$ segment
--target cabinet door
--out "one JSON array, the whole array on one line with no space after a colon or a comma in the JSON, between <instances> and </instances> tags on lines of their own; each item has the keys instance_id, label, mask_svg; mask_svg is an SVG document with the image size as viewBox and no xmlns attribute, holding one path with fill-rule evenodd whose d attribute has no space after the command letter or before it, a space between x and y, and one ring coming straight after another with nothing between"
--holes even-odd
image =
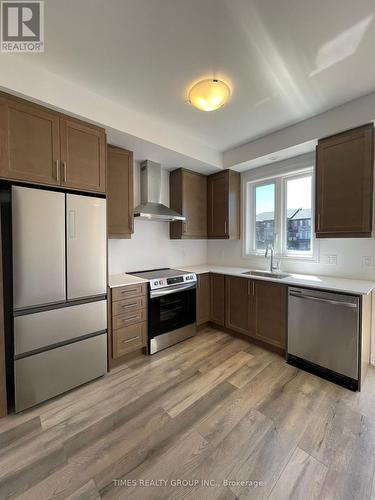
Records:
<instances>
[{"instance_id":1,"label":"cabinet door","mask_svg":"<svg viewBox=\"0 0 375 500\"><path fill-rule=\"evenodd\" d=\"M106 140L104 130L94 126L68 118L62 118L60 123L61 133L61 153L62 167L62 186L86 191L105 192L106 186Z\"/></svg>"},{"instance_id":2,"label":"cabinet door","mask_svg":"<svg viewBox=\"0 0 375 500\"><path fill-rule=\"evenodd\" d=\"M0 97L0 177L5 178L41 184L60 185L59 173L60 144L59 133L59 116L55 113L32 104L28 104L5 98Z\"/></svg>"},{"instance_id":3,"label":"cabinet door","mask_svg":"<svg viewBox=\"0 0 375 500\"><path fill-rule=\"evenodd\" d=\"M220 173L212 175L208 177L208 237L213 238L228 238L228 172L220 172Z\"/></svg>"},{"instance_id":4,"label":"cabinet door","mask_svg":"<svg viewBox=\"0 0 375 500\"><path fill-rule=\"evenodd\" d=\"M134 232L133 215L134 202L133 201L133 156L132 152L112 146L108 146L107 151L107 200L108 222L108 232L110 237L127 238Z\"/></svg>"},{"instance_id":5,"label":"cabinet door","mask_svg":"<svg viewBox=\"0 0 375 500\"><path fill-rule=\"evenodd\" d=\"M373 169L373 125L369 124L319 141L317 146L316 163L316 233L318 237L361 237L371 236L372 226Z\"/></svg>"},{"instance_id":6,"label":"cabinet door","mask_svg":"<svg viewBox=\"0 0 375 500\"><path fill-rule=\"evenodd\" d=\"M206 273L197 276L198 280L197 285L197 312L196 321L197 325L200 325L210 321L210 273Z\"/></svg>"},{"instance_id":7,"label":"cabinet door","mask_svg":"<svg viewBox=\"0 0 375 500\"><path fill-rule=\"evenodd\" d=\"M184 169L178 169L170 172L170 207L178 212L183 214L186 218L185 222L176 221L170 224L170 235L171 239L176 239L193 238L198 239L207 237L207 176Z\"/></svg>"},{"instance_id":8,"label":"cabinet door","mask_svg":"<svg viewBox=\"0 0 375 500\"><path fill-rule=\"evenodd\" d=\"M182 184L183 213L186 217L186 221L184 225L184 237L190 237L203 238L207 237L207 177L203 175L187 171L183 171Z\"/></svg>"},{"instance_id":9,"label":"cabinet door","mask_svg":"<svg viewBox=\"0 0 375 500\"><path fill-rule=\"evenodd\" d=\"M224 326L225 322L225 279L224 275L216 274L210 274L211 300L211 304L210 311L211 321L217 324L217 325Z\"/></svg>"},{"instance_id":10,"label":"cabinet door","mask_svg":"<svg viewBox=\"0 0 375 500\"><path fill-rule=\"evenodd\" d=\"M250 307L251 285L251 280L245 278L226 276L225 281L226 305L225 326L242 334L249 335L249 317Z\"/></svg>"},{"instance_id":11,"label":"cabinet door","mask_svg":"<svg viewBox=\"0 0 375 500\"><path fill-rule=\"evenodd\" d=\"M287 309L287 287L280 284L262 281L254 281L254 301L256 328L256 338L273 345L285 349L286 347L286 331Z\"/></svg>"}]
</instances>

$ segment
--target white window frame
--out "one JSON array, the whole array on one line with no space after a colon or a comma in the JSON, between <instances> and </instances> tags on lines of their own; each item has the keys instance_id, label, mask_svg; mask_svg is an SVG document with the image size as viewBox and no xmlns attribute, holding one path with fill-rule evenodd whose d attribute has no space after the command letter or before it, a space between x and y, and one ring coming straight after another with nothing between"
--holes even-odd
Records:
<instances>
[{"instance_id":1,"label":"white window frame","mask_svg":"<svg viewBox=\"0 0 375 500\"><path fill-rule=\"evenodd\" d=\"M307 154L302 157L284 161L255 169L256 171L249 171L243 175L243 243L242 256L245 258L264 257L264 250L256 250L255 226L256 222L255 211L255 190L257 186L265 185L275 183L275 240L274 245L275 253L279 259L286 260L319 262L319 241L315 237L314 227L315 213L315 199L314 195L315 175L314 163L312 155ZM302 252L287 250L286 247L287 242L286 231L286 196L287 180L304 177L307 175L312 175L311 190L311 252ZM261 175L263 172L270 175Z\"/></svg>"},{"instance_id":2,"label":"white window frame","mask_svg":"<svg viewBox=\"0 0 375 500\"><path fill-rule=\"evenodd\" d=\"M314 250L316 245L316 241L314 235L314 228L313 223L315 214L314 205L314 176L313 167L307 170L296 174L292 173L281 177L280 180L282 184L282 214L283 214L281 222L281 256L284 258L305 259L309 260L314 259ZM287 249L287 181L306 177L311 175L311 250L308 252L304 251L302 252L290 250Z\"/></svg>"}]
</instances>

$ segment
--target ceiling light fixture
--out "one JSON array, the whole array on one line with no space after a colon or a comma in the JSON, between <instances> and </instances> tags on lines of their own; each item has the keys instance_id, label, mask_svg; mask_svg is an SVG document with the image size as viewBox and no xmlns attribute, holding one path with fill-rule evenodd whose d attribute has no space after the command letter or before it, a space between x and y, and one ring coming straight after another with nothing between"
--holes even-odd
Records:
<instances>
[{"instance_id":1,"label":"ceiling light fixture","mask_svg":"<svg viewBox=\"0 0 375 500\"><path fill-rule=\"evenodd\" d=\"M226 103L230 96L231 91L228 85L224 82L217 79L206 79L200 81L191 87L188 94L188 101L197 108L204 111L212 111L218 109Z\"/></svg>"}]
</instances>

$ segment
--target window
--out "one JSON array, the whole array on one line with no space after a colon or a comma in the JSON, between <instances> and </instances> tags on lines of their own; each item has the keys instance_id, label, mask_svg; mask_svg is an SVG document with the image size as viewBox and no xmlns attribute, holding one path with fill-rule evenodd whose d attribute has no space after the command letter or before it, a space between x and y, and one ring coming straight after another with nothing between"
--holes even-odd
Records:
<instances>
[{"instance_id":1,"label":"window","mask_svg":"<svg viewBox=\"0 0 375 500\"><path fill-rule=\"evenodd\" d=\"M286 187L285 191L286 203L286 223L285 246L286 253L311 253L312 245L311 223L312 205L311 201L312 185L312 175L307 175L291 178L286 178L284 182Z\"/></svg>"},{"instance_id":2,"label":"window","mask_svg":"<svg viewBox=\"0 0 375 500\"><path fill-rule=\"evenodd\" d=\"M249 181L247 185L245 254L263 254L268 245L272 244L276 253L283 257L312 259L314 255L314 242L312 225L313 209L313 172L311 168L297 174L286 174L263 181Z\"/></svg>"},{"instance_id":3,"label":"window","mask_svg":"<svg viewBox=\"0 0 375 500\"><path fill-rule=\"evenodd\" d=\"M265 250L268 244L274 244L275 226L275 183L267 183L269 184L257 185L255 187L255 212L256 216L255 233L256 231L255 240L255 247L257 251Z\"/></svg>"}]
</instances>

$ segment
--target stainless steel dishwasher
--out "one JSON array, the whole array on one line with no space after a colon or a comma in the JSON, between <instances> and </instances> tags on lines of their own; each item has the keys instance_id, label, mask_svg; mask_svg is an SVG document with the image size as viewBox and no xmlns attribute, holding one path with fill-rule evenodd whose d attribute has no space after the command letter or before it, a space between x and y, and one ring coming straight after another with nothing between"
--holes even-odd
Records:
<instances>
[{"instance_id":1,"label":"stainless steel dishwasher","mask_svg":"<svg viewBox=\"0 0 375 500\"><path fill-rule=\"evenodd\" d=\"M290 287L288 295L288 331L287 362L354 390L358 390L359 368L359 354L360 316L359 297L329 292Z\"/></svg>"}]
</instances>

